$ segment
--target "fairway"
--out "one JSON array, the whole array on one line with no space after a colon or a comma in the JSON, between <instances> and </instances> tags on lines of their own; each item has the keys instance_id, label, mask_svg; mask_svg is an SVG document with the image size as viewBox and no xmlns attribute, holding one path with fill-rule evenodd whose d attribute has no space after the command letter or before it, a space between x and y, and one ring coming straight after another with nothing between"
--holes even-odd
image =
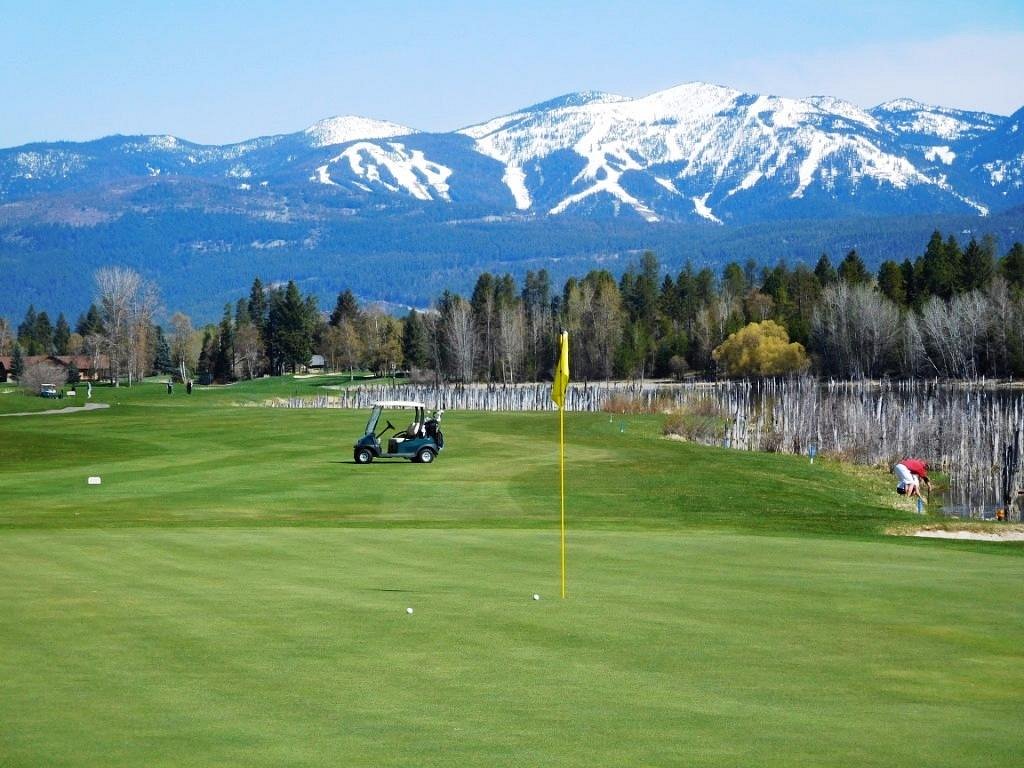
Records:
<instances>
[{"instance_id":1,"label":"fairway","mask_svg":"<svg viewBox=\"0 0 1024 768\"><path fill-rule=\"evenodd\" d=\"M894 508L887 476L823 461L711 449L660 439L659 418L568 414L569 598L558 595L557 415L446 413L447 447L435 464L352 463L351 447L365 420L365 413L251 408L286 385L260 382L185 396L161 397L158 386L94 390L108 411L0 419L0 723L0 766L449 766L453 765L968 766L1012 765L1022 751L1024 546L892 539L883 530L916 517ZM102 486L86 486L88 475L102 475Z\"/></svg>"}]
</instances>

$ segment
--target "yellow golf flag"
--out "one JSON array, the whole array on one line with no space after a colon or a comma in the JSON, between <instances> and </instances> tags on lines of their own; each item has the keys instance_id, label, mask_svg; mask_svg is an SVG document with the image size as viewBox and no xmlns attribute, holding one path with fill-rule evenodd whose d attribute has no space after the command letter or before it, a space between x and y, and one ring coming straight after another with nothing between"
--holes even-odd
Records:
<instances>
[{"instance_id":1,"label":"yellow golf flag","mask_svg":"<svg viewBox=\"0 0 1024 768\"><path fill-rule=\"evenodd\" d=\"M565 395L569 381L569 340L567 331L562 331L560 338L560 348L559 361L555 371L554 379L552 387L552 399L561 410L564 406Z\"/></svg>"},{"instance_id":2,"label":"yellow golf flag","mask_svg":"<svg viewBox=\"0 0 1024 768\"><path fill-rule=\"evenodd\" d=\"M567 331L562 331L560 338L560 346L559 359L555 372L552 388L552 399L558 405L560 418L559 423L560 491L560 509L561 591L561 598L566 598L566 550L565 527L565 462L564 439L564 411L565 397L569 381L569 340Z\"/></svg>"}]
</instances>

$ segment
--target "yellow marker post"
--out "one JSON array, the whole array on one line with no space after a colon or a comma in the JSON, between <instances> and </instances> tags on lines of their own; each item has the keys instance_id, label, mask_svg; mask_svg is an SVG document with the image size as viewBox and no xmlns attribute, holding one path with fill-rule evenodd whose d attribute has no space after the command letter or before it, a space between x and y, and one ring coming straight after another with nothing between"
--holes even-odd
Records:
<instances>
[{"instance_id":1,"label":"yellow marker post","mask_svg":"<svg viewBox=\"0 0 1024 768\"><path fill-rule=\"evenodd\" d=\"M562 331L560 338L560 348L558 365L556 367L552 389L552 398L558 407L560 416L560 530L561 556L561 596L564 600L566 594L566 555L565 532L565 479L564 456L564 409L565 397L569 379L569 340L567 331Z\"/></svg>"}]
</instances>

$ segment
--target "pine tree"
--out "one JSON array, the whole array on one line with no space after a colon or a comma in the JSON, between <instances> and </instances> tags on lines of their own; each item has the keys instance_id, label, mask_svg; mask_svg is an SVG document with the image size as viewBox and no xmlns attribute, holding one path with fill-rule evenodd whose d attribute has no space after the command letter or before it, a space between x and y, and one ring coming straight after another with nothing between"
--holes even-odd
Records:
<instances>
[{"instance_id":1,"label":"pine tree","mask_svg":"<svg viewBox=\"0 0 1024 768\"><path fill-rule=\"evenodd\" d=\"M233 378L234 368L234 348L231 304L227 303L225 307L215 343L215 350L213 362L213 373L215 380L225 382L229 381Z\"/></svg>"},{"instance_id":2,"label":"pine tree","mask_svg":"<svg viewBox=\"0 0 1024 768\"><path fill-rule=\"evenodd\" d=\"M841 263L838 269L838 278L851 285L856 285L869 284L871 280L871 276L863 261L855 249L853 249L846 256Z\"/></svg>"},{"instance_id":3,"label":"pine tree","mask_svg":"<svg viewBox=\"0 0 1024 768\"><path fill-rule=\"evenodd\" d=\"M905 298L907 306L918 306L918 296L919 290L918 271L911 260L907 257L900 266L900 270L903 284Z\"/></svg>"},{"instance_id":4,"label":"pine tree","mask_svg":"<svg viewBox=\"0 0 1024 768\"><path fill-rule=\"evenodd\" d=\"M661 318L661 322L668 327L678 329L681 319L681 305L679 295L676 289L676 284L667 273L663 279L659 295L658 312Z\"/></svg>"},{"instance_id":5,"label":"pine tree","mask_svg":"<svg viewBox=\"0 0 1024 768\"><path fill-rule=\"evenodd\" d=\"M53 336L53 345L57 355L67 355L71 332L70 327L63 313L59 313Z\"/></svg>"},{"instance_id":6,"label":"pine tree","mask_svg":"<svg viewBox=\"0 0 1024 768\"><path fill-rule=\"evenodd\" d=\"M253 324L262 332L266 325L268 312L266 292L258 276L253 282L248 302L248 310L249 316Z\"/></svg>"},{"instance_id":7,"label":"pine tree","mask_svg":"<svg viewBox=\"0 0 1024 768\"><path fill-rule=\"evenodd\" d=\"M279 373L286 365L294 373L297 366L308 362L312 353L316 313L315 299L311 297L304 301L294 281L290 281L285 289L274 292L271 297L268 319L268 355L271 349L276 357L274 365Z\"/></svg>"},{"instance_id":8,"label":"pine tree","mask_svg":"<svg viewBox=\"0 0 1024 768\"><path fill-rule=\"evenodd\" d=\"M76 323L76 332L84 338L92 334L97 334L101 335L105 332L100 311L95 304L91 304L86 314L80 315Z\"/></svg>"},{"instance_id":9,"label":"pine tree","mask_svg":"<svg viewBox=\"0 0 1024 768\"><path fill-rule=\"evenodd\" d=\"M198 360L197 367L197 371L200 377L200 383L206 384L213 380L213 364L216 353L216 347L211 329L208 326L204 331L200 354Z\"/></svg>"},{"instance_id":10,"label":"pine tree","mask_svg":"<svg viewBox=\"0 0 1024 768\"><path fill-rule=\"evenodd\" d=\"M252 321L248 312L248 302L246 298L241 298L236 301L234 317L234 329L236 332L240 328L247 325L252 325Z\"/></svg>"},{"instance_id":11,"label":"pine tree","mask_svg":"<svg viewBox=\"0 0 1024 768\"><path fill-rule=\"evenodd\" d=\"M822 253L814 269L814 274L823 288L834 283L838 280L837 272L833 266L827 253Z\"/></svg>"},{"instance_id":12,"label":"pine tree","mask_svg":"<svg viewBox=\"0 0 1024 768\"><path fill-rule=\"evenodd\" d=\"M18 326L17 335L18 343L23 346L28 355L31 356L42 354L35 337L37 321L37 314L35 310L34 305L30 304L27 310L23 322Z\"/></svg>"},{"instance_id":13,"label":"pine tree","mask_svg":"<svg viewBox=\"0 0 1024 768\"><path fill-rule=\"evenodd\" d=\"M39 350L38 354L49 355L53 354L54 350L54 329L46 311L40 311L36 317L35 326L33 332L33 337Z\"/></svg>"},{"instance_id":14,"label":"pine tree","mask_svg":"<svg viewBox=\"0 0 1024 768\"><path fill-rule=\"evenodd\" d=\"M485 378L490 381L495 372L497 353L496 347L497 331L497 323L496 280L488 271L479 275L470 299L474 326L480 337L482 362Z\"/></svg>"},{"instance_id":15,"label":"pine tree","mask_svg":"<svg viewBox=\"0 0 1024 768\"><path fill-rule=\"evenodd\" d=\"M340 292L337 298L335 307L329 319L328 324L333 327L338 327L344 319L354 322L359 318L360 310L357 299L349 289L345 289L344 291Z\"/></svg>"},{"instance_id":16,"label":"pine tree","mask_svg":"<svg viewBox=\"0 0 1024 768\"><path fill-rule=\"evenodd\" d=\"M895 261L887 260L881 264L877 277L878 287L881 293L900 306L905 306L907 302L907 294L904 279L904 273L900 266Z\"/></svg>"},{"instance_id":17,"label":"pine tree","mask_svg":"<svg viewBox=\"0 0 1024 768\"><path fill-rule=\"evenodd\" d=\"M16 343L13 350L10 373L16 379L20 379L24 371L25 366L21 345Z\"/></svg>"},{"instance_id":18,"label":"pine tree","mask_svg":"<svg viewBox=\"0 0 1024 768\"><path fill-rule=\"evenodd\" d=\"M953 239L953 245L955 250L951 250L943 240L940 232L936 230L932 235L923 255L916 266L920 271L920 282L917 286L917 302L921 303L930 295L936 295L947 299L951 297L961 277L961 271L956 263L959 257L959 247Z\"/></svg>"},{"instance_id":19,"label":"pine tree","mask_svg":"<svg viewBox=\"0 0 1024 768\"><path fill-rule=\"evenodd\" d=\"M803 264L799 264L792 271L789 284L789 294L793 309L786 323L791 341L801 343L806 347L809 342L812 320L823 289L813 271Z\"/></svg>"},{"instance_id":20,"label":"pine tree","mask_svg":"<svg viewBox=\"0 0 1024 768\"><path fill-rule=\"evenodd\" d=\"M963 254L963 264L960 282L963 290L970 291L987 286L995 272L995 260L994 253L991 249L991 242L988 243L989 247L984 247L972 238Z\"/></svg>"},{"instance_id":21,"label":"pine tree","mask_svg":"<svg viewBox=\"0 0 1024 768\"><path fill-rule=\"evenodd\" d=\"M775 306L775 317L779 319L786 319L792 313L792 303L790 299L789 286L791 274L784 261L780 261L774 268L766 273L762 286L761 291L773 299Z\"/></svg>"},{"instance_id":22,"label":"pine tree","mask_svg":"<svg viewBox=\"0 0 1024 768\"><path fill-rule=\"evenodd\" d=\"M745 295L753 286L753 281L748 281L747 277L739 264L735 262L730 262L723 268L722 279L723 290L727 291L731 296L739 298Z\"/></svg>"},{"instance_id":23,"label":"pine tree","mask_svg":"<svg viewBox=\"0 0 1024 768\"><path fill-rule=\"evenodd\" d=\"M172 359L169 344L164 334L161 326L157 325L154 328L155 337L154 344L155 349L154 370L159 374L170 374L175 372L175 366Z\"/></svg>"},{"instance_id":24,"label":"pine tree","mask_svg":"<svg viewBox=\"0 0 1024 768\"><path fill-rule=\"evenodd\" d=\"M404 358L408 366L418 368L426 368L429 363L429 351L427 335L422 319L417 311L413 308L404 320L402 339L402 349Z\"/></svg>"},{"instance_id":25,"label":"pine tree","mask_svg":"<svg viewBox=\"0 0 1024 768\"><path fill-rule=\"evenodd\" d=\"M1024 290L1024 245L1020 242L1016 242L1001 261L999 266L1000 272L1007 281L1016 288Z\"/></svg>"}]
</instances>

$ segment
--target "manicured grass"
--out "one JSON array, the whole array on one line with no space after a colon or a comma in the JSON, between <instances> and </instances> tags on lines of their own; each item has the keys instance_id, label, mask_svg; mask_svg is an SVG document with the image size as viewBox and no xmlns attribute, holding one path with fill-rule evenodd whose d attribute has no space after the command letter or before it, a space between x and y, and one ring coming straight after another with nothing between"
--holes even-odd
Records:
<instances>
[{"instance_id":1,"label":"manicured grass","mask_svg":"<svg viewBox=\"0 0 1024 768\"><path fill-rule=\"evenodd\" d=\"M1012 765L1024 747L1017 714L1024 702L1023 546L904 540L881 535L886 525L916 518L895 508L885 475L825 462L702 448L659 438L659 419L568 414L569 599L558 600L557 416L446 413L447 448L435 464L351 463L351 443L362 430L366 413L236 407L297 384L274 381L168 397L155 385L93 393L114 405L104 412L0 419L0 766L345 765L349 766L562 765L833 766Z\"/></svg>"},{"instance_id":2,"label":"manicured grass","mask_svg":"<svg viewBox=\"0 0 1024 768\"><path fill-rule=\"evenodd\" d=\"M383 461L362 468L351 464L351 445L363 429L367 413L342 410L298 410L246 407L290 388L288 382L271 381L168 397L156 386L94 390L96 400L112 404L109 410L67 415L6 418L0 422L5 438L0 444L6 503L0 527L286 524L547 527L557 511L557 418L555 414L448 413L442 424L450 439L438 462L430 467ZM573 525L622 529L709 527L781 532L874 535L895 519L914 519L891 508L883 476L852 474L846 467L821 461L812 466L800 457L739 453L660 439L660 417L611 418L601 414L568 415L567 491ZM103 486L85 486L89 475L102 476Z\"/></svg>"}]
</instances>

